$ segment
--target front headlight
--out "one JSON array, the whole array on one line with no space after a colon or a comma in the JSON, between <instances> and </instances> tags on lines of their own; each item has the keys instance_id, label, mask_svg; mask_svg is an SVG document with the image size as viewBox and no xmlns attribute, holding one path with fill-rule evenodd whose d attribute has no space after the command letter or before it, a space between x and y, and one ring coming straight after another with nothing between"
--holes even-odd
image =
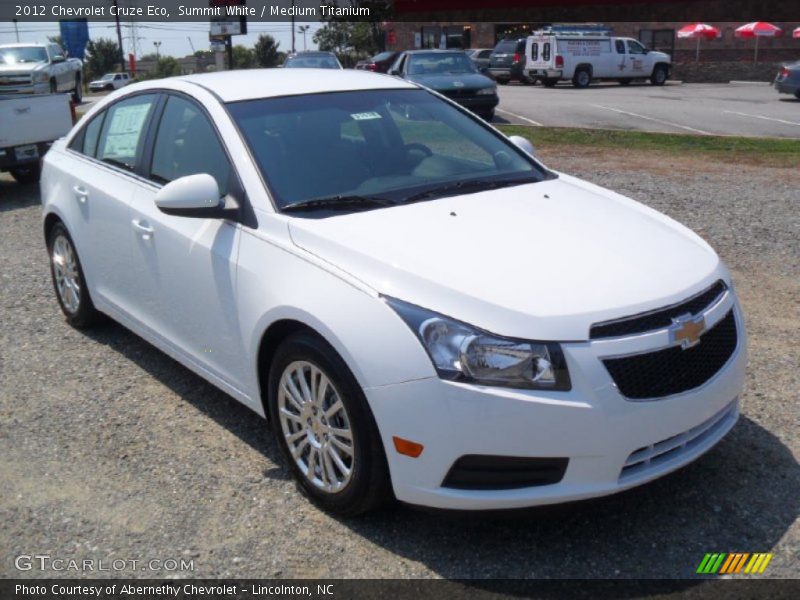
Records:
<instances>
[{"instance_id":1,"label":"front headlight","mask_svg":"<svg viewBox=\"0 0 800 600\"><path fill-rule=\"evenodd\" d=\"M483 88L478 90L475 95L495 95L496 93L496 88L494 87L486 87L488 88Z\"/></svg>"},{"instance_id":2,"label":"front headlight","mask_svg":"<svg viewBox=\"0 0 800 600\"><path fill-rule=\"evenodd\" d=\"M429 356L439 376L443 379L517 388L566 391L571 387L562 351L558 343L546 342L537 342L500 337L480 330L474 327L411 304L384 295L384 300L406 323L419 339Z\"/></svg>"}]
</instances>

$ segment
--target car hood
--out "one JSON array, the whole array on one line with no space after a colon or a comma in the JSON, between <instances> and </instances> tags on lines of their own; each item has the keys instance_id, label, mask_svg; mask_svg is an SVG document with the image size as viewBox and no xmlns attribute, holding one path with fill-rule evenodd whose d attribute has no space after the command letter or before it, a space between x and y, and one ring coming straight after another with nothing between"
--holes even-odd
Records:
<instances>
[{"instance_id":1,"label":"car hood","mask_svg":"<svg viewBox=\"0 0 800 600\"><path fill-rule=\"evenodd\" d=\"M408 80L418 84L440 92L458 89L472 89L479 88L494 87L494 82L487 77L476 73L477 74L443 74L421 75L412 75L408 76Z\"/></svg>"},{"instance_id":2,"label":"car hood","mask_svg":"<svg viewBox=\"0 0 800 600\"><path fill-rule=\"evenodd\" d=\"M89 85L101 84L104 85L109 83L113 83L113 80L94 80L89 82Z\"/></svg>"},{"instance_id":3,"label":"car hood","mask_svg":"<svg viewBox=\"0 0 800 600\"><path fill-rule=\"evenodd\" d=\"M554 180L394 207L317 219L292 218L288 228L295 244L354 276L378 292L433 310L501 335L548 340L586 340L592 323L634 314L678 302L710 285L726 272L713 250L697 235L664 215L608 190L564 175Z\"/></svg>"}]
</instances>

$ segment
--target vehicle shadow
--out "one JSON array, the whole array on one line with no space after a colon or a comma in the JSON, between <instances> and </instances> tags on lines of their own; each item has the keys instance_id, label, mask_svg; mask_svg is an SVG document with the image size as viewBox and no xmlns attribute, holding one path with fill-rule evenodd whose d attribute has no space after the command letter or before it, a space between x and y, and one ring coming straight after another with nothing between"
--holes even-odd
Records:
<instances>
[{"instance_id":1,"label":"vehicle shadow","mask_svg":"<svg viewBox=\"0 0 800 600\"><path fill-rule=\"evenodd\" d=\"M36 205L40 203L40 193L38 184L22 185L13 180L10 175L3 174L0 178L0 213L25 208Z\"/></svg>"},{"instance_id":2,"label":"vehicle shadow","mask_svg":"<svg viewBox=\"0 0 800 600\"><path fill-rule=\"evenodd\" d=\"M613 496L552 507L476 513L423 510L396 503L366 516L338 519L354 533L396 555L423 565L444 579L457 580L480 591L501 591L515 595L519 587L505 587L496 579L569 578L697 578L695 571L706 552L768 552L775 546L800 515L800 466L783 442L752 419L744 417L717 447L688 467L650 484ZM85 333L88 337L124 355L176 394L278 466L265 470L263 477L288 480L291 476L272 435L267 432L264 420L117 323L110 321ZM613 589L615 596L626 596L626 589ZM538 595L547 595L549 587L536 589ZM631 588L631 594L641 595L643 589ZM553 587L554 595L565 590Z\"/></svg>"}]
</instances>

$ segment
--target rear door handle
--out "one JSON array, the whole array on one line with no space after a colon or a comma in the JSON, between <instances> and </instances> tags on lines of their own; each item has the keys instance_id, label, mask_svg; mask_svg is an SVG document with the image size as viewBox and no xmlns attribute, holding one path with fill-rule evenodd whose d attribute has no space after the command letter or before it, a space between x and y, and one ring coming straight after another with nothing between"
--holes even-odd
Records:
<instances>
[{"instance_id":1,"label":"rear door handle","mask_svg":"<svg viewBox=\"0 0 800 600\"><path fill-rule=\"evenodd\" d=\"M75 185L73 188L73 192L75 193L76 197L80 203L86 203L88 199L88 191L83 187L79 185Z\"/></svg>"},{"instance_id":2,"label":"rear door handle","mask_svg":"<svg viewBox=\"0 0 800 600\"><path fill-rule=\"evenodd\" d=\"M146 241L151 239L155 230L144 221L133 219L132 224L133 228L141 235L142 239L146 240Z\"/></svg>"}]
</instances>

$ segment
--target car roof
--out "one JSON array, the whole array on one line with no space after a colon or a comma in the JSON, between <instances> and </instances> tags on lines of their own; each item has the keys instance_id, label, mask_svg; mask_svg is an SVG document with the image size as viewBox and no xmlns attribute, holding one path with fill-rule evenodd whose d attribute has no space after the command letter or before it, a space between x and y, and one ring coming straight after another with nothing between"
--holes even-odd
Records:
<instances>
[{"instance_id":1,"label":"car roof","mask_svg":"<svg viewBox=\"0 0 800 600\"><path fill-rule=\"evenodd\" d=\"M412 83L390 76L359 70L303 69L248 69L182 76L173 79L189 82L205 88L217 95L225 102L233 102L252 99L316 93L381 89L406 89L418 87ZM153 80L153 87L158 87L158 80Z\"/></svg>"},{"instance_id":2,"label":"car roof","mask_svg":"<svg viewBox=\"0 0 800 600\"><path fill-rule=\"evenodd\" d=\"M411 55L416 54L443 53L464 53L466 50L455 48L450 49L424 49L408 50L404 53Z\"/></svg>"}]
</instances>

